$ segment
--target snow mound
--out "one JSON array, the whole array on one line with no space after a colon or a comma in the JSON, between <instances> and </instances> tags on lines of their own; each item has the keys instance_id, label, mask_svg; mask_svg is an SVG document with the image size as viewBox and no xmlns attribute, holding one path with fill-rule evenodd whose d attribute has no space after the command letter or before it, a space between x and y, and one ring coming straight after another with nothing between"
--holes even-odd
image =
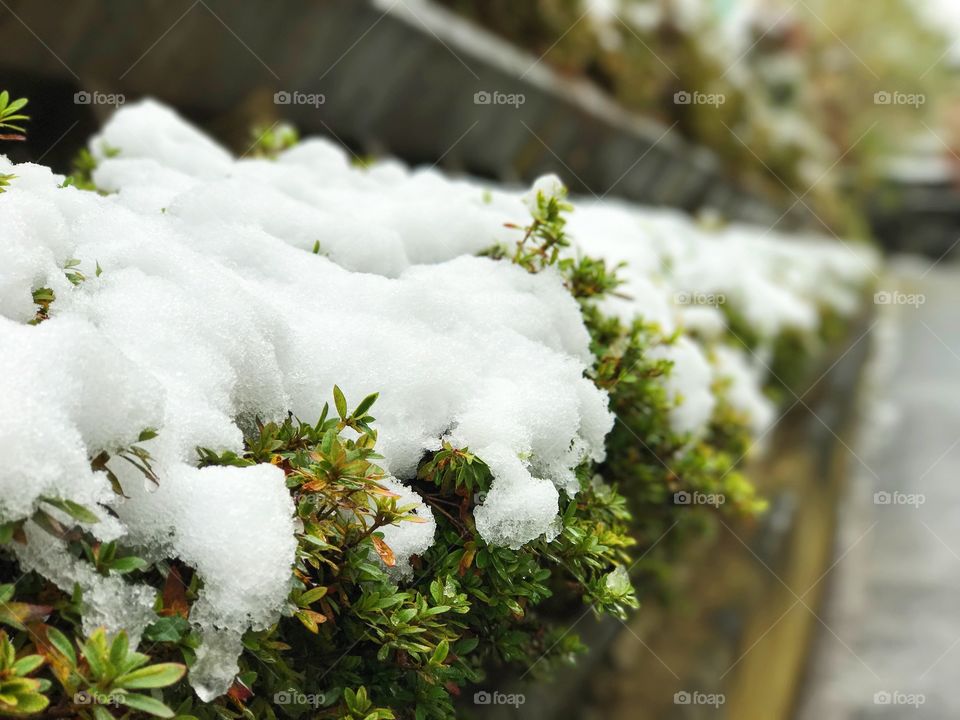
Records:
<instances>
[{"instance_id":1,"label":"snow mound","mask_svg":"<svg viewBox=\"0 0 960 720\"><path fill-rule=\"evenodd\" d=\"M419 460L445 443L470 450L490 466L494 482L475 515L477 529L488 543L515 548L558 531L559 492L576 493L578 464L604 458L604 438L613 425L606 395L584 376L593 360L579 307L553 269L535 274L475 254L494 245L516 243L517 232L504 224L526 222L534 193L563 193L556 177L542 178L527 195L385 161L363 169L352 166L341 149L322 139L305 140L271 160L233 157L215 142L154 101L122 107L89 146L99 162L93 180L108 196L61 187L63 178L38 165L13 165L0 155L0 172L17 176L0 198L0 340L0 522L28 517L48 498L69 499L96 510L103 520L88 528L101 539L119 539L151 558L176 557L196 569L205 586L190 615L203 636L190 681L204 700L224 693L232 680L244 630L267 627L285 611L296 545L293 507L281 470L273 466L197 468L197 447L239 452L252 419L281 420L288 412L312 422L338 384L352 402L379 391L375 414L387 486L425 522L383 528L400 579L411 576L410 557L429 548L436 529L431 511L403 481L414 477ZM576 252L625 262L626 298L605 299L603 309L630 322L638 318L684 334L652 352L674 364L665 381L673 401L672 430L695 438L705 430L715 406L714 382L726 378L730 402L750 418L757 435L772 421L772 409L761 393L762 373L742 349L711 348L724 329L725 318L717 307L692 307L686 298L705 293L733 306L767 343L786 329L815 330L822 307L853 312L869 254L812 238L801 244L747 227L708 233L678 214L641 210L623 203L578 204L569 226ZM123 625L136 637L151 620L152 591L115 577L100 577L67 557L56 541L27 523L28 547L17 549L20 562L68 590L78 583L85 591L85 624ZM119 456L149 427L159 435L140 444L151 453L160 482L157 488ZM121 498L89 461L104 450L127 496ZM43 287L55 292L48 319L35 326L32 292ZM72 258L87 278L74 287L63 271Z\"/></svg>"},{"instance_id":2,"label":"snow mound","mask_svg":"<svg viewBox=\"0 0 960 720\"><path fill-rule=\"evenodd\" d=\"M532 275L507 263L471 256L422 265L404 259L435 260L448 239L473 253L503 229L478 196L475 215L426 213L425 201L441 185L453 194L466 192L427 174L404 176L419 203L411 213L401 192L380 202L376 178L325 190L303 182L298 174L315 172L306 160L343 170L324 148L308 142L279 163L235 160L159 105L149 103L117 115L93 146L104 154L97 181L119 191L106 197L59 186L63 179L44 169L0 160L0 170L18 177L0 200L0 220L12 230L2 249L5 272L0 276L0 454L0 521L27 517L48 497L69 499L96 510L104 520L90 529L142 549L145 557L176 557L195 568L205 585L190 614L204 640L191 678L198 693L209 699L227 690L245 629L266 627L285 610L296 543L292 503L280 470L271 466L196 469L197 447L241 451L243 426L254 417L279 421L289 411L306 420L316 419L336 382L351 400L379 391L376 412L383 466L398 479L411 478L424 454L446 442L469 449L489 464L494 480L479 529L489 542L517 547L553 531L560 492L576 490L574 468L585 459L603 458L603 440L612 425L606 395L583 376L592 359L578 306L554 272ZM99 623L125 601L134 634L147 622L133 610L149 612L138 590L118 579L80 577L80 567L56 564L39 540L21 559L62 586L90 585L87 613ZM432 514L421 502L416 512L426 521L384 529L402 575L409 573L409 557L428 548L433 536ZM159 488L116 455L150 426L158 436L140 444L153 455ZM127 497L114 495L104 473L91 471L89 459L106 450ZM31 292L43 286L55 290L49 318L34 327ZM64 267L74 257L87 279L75 287L65 278ZM408 253L397 230L424 237L424 246ZM416 494L397 483L399 494L416 504ZM275 190L260 175L274 172ZM315 194L295 199L297 187Z\"/></svg>"}]
</instances>

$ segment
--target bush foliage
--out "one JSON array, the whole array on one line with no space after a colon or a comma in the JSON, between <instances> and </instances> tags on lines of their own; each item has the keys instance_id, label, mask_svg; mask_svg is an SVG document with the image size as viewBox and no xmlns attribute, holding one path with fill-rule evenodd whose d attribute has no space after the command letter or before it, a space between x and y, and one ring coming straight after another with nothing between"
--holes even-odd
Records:
<instances>
[{"instance_id":1,"label":"bush foliage","mask_svg":"<svg viewBox=\"0 0 960 720\"><path fill-rule=\"evenodd\" d=\"M66 541L73 556L88 561L99 574L125 576L157 587L156 621L146 629L136 653L123 632L108 638L102 629L84 638L80 628L81 592L66 594L35 573L21 574L9 545L24 541L23 521L0 526L0 577L15 580L0 587L0 716L110 718L151 716L187 719L336 717L361 719L453 717L458 696L492 672L543 677L585 649L568 622L588 609L621 618L664 589L666 567L718 512L751 517L764 507L737 466L749 447L748 423L721 400L709 432L697 439L674 434L667 417L672 405L661 380L671 372L670 361L650 359L649 348L675 340L641 319L629 325L598 310L596 300L619 289L617 270L600 259L560 254L568 244L563 220L570 207L561 195L539 194L531 221L518 227L515 247L493 247L484 254L499 262L513 262L530 272L558 272L581 307L596 359L589 377L607 392L618 417L603 464L583 463L577 470L580 489L575 497L561 496L561 525L553 540L542 538L517 550L485 544L475 528L473 512L492 482L490 470L470 449L446 445L422 458L412 485L436 515L437 529L434 546L413 561L413 580L398 581L393 552L382 536L384 526L420 521L382 482L386 474L378 464L374 394L352 408L338 387L320 417L253 425L239 454L197 448L199 466L270 463L282 469L296 508L298 548L287 615L270 628L245 634L239 672L229 693L208 704L199 701L183 676L195 660L200 637L188 620L202 583L189 566L172 559L148 561L120 543L99 543L79 526L67 526L40 507L31 520ZM152 482L159 482L146 449L136 445L113 453L134 464ZM727 500L720 508L676 504L675 492L721 493ZM77 521L89 522L90 510L51 497L44 501ZM42 287L35 294L37 324L44 321L55 296ZM93 191L88 157L77 185ZM109 472L103 454L90 458L92 468ZM65 270L75 286L84 280L69 262ZM139 441L149 441L155 431L145 428Z\"/></svg>"}]
</instances>

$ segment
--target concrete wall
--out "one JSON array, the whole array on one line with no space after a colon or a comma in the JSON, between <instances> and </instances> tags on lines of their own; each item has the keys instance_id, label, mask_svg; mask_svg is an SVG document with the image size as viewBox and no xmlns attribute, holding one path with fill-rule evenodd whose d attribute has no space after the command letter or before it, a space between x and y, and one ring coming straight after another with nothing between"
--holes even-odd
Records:
<instances>
[{"instance_id":1,"label":"concrete wall","mask_svg":"<svg viewBox=\"0 0 960 720\"><path fill-rule=\"evenodd\" d=\"M544 171L558 172L576 193L623 197L645 203L695 210L707 204L737 218L772 224L782 213L727 182L711 152L682 143L675 132L626 113L589 84L562 78L532 57L441 8L422 2L397 3L390 0L255 0L239 3L222 0L73 0L9 0L0 11L0 70L5 78L18 78L11 90L37 98L34 107L56 113L55 129L35 128L35 156L59 145L46 162L59 161L84 140L96 116L102 118L111 108L73 104L73 90L121 92L129 99L150 94L174 105L242 151L250 122L286 118L308 133L333 134L357 153L386 151L414 163L424 163L508 181L528 181ZM324 104L273 104L276 91L324 96ZM523 96L523 104L476 104L477 92ZM781 223L785 226L804 222L797 208Z\"/></svg>"}]
</instances>

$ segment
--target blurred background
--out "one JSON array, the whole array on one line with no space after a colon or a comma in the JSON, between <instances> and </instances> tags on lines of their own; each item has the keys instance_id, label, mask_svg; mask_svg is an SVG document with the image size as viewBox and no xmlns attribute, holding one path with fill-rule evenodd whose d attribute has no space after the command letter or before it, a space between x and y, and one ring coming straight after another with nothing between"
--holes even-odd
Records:
<instances>
[{"instance_id":1,"label":"blurred background","mask_svg":"<svg viewBox=\"0 0 960 720\"><path fill-rule=\"evenodd\" d=\"M689 562L684 599L645 610L626 628L598 623L582 631L594 651L560 683L530 694L523 708L492 708L488 716L634 718L959 718L960 616L955 600L960 584L960 492L954 481L960 466L960 330L954 317L960 285L951 257L960 239L960 42L960 4L952 0L473 0L281 0L235 3L224 0L0 0L0 87L31 100L29 138L3 147L13 161L35 161L67 173L87 139L118 105L151 95L173 106L241 155L266 137L282 144L291 123L303 135L328 135L362 161L383 155L512 184L555 171L577 195L675 208L703 217L748 221L774 230L808 230L849 242L877 242L892 258L862 334L833 357L806 404L787 418L761 471L772 510L749 544L727 536ZM723 704L683 702L690 687L723 694ZM895 491L925 498L908 509L883 502L882 492ZM924 299L890 308L890 291ZM682 694L664 702L665 685Z\"/></svg>"}]
</instances>

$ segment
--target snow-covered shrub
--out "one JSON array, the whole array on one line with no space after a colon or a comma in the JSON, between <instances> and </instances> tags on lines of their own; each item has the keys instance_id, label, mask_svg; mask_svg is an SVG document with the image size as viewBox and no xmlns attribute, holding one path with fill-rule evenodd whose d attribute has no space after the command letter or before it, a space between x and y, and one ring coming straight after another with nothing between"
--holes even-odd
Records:
<instances>
[{"instance_id":1,"label":"snow-covered shrub","mask_svg":"<svg viewBox=\"0 0 960 720\"><path fill-rule=\"evenodd\" d=\"M54 705L87 718L104 707L73 703L73 692L128 693L94 668L107 632L165 662L189 666L184 682L166 668L163 699L182 714L200 718L297 716L318 705L345 717L449 717L454 689L504 665L545 671L581 649L563 619L584 604L621 616L638 603L627 569L642 595L659 588L660 565L682 545L683 529L647 553L672 524L695 528L717 511L751 515L764 506L737 466L775 417L764 389L767 362L784 337L798 336L814 354L825 311L842 318L853 312L864 275L839 258L840 247L808 243L798 253L749 229L730 228L719 239L673 217L675 243L661 219L630 207L572 206L557 178L544 178L525 194L380 162L360 169L325 140L272 139L260 157L237 159L162 106L147 102L118 111L80 160L78 175L68 180L38 166L0 161L0 172L14 177L0 197L0 451L0 581L16 612L3 615L17 652L40 653L55 670L72 657L76 673L55 673ZM683 293L727 294L731 308L690 307ZM685 506L684 492L724 499L720 508Z\"/></svg>"}]
</instances>

